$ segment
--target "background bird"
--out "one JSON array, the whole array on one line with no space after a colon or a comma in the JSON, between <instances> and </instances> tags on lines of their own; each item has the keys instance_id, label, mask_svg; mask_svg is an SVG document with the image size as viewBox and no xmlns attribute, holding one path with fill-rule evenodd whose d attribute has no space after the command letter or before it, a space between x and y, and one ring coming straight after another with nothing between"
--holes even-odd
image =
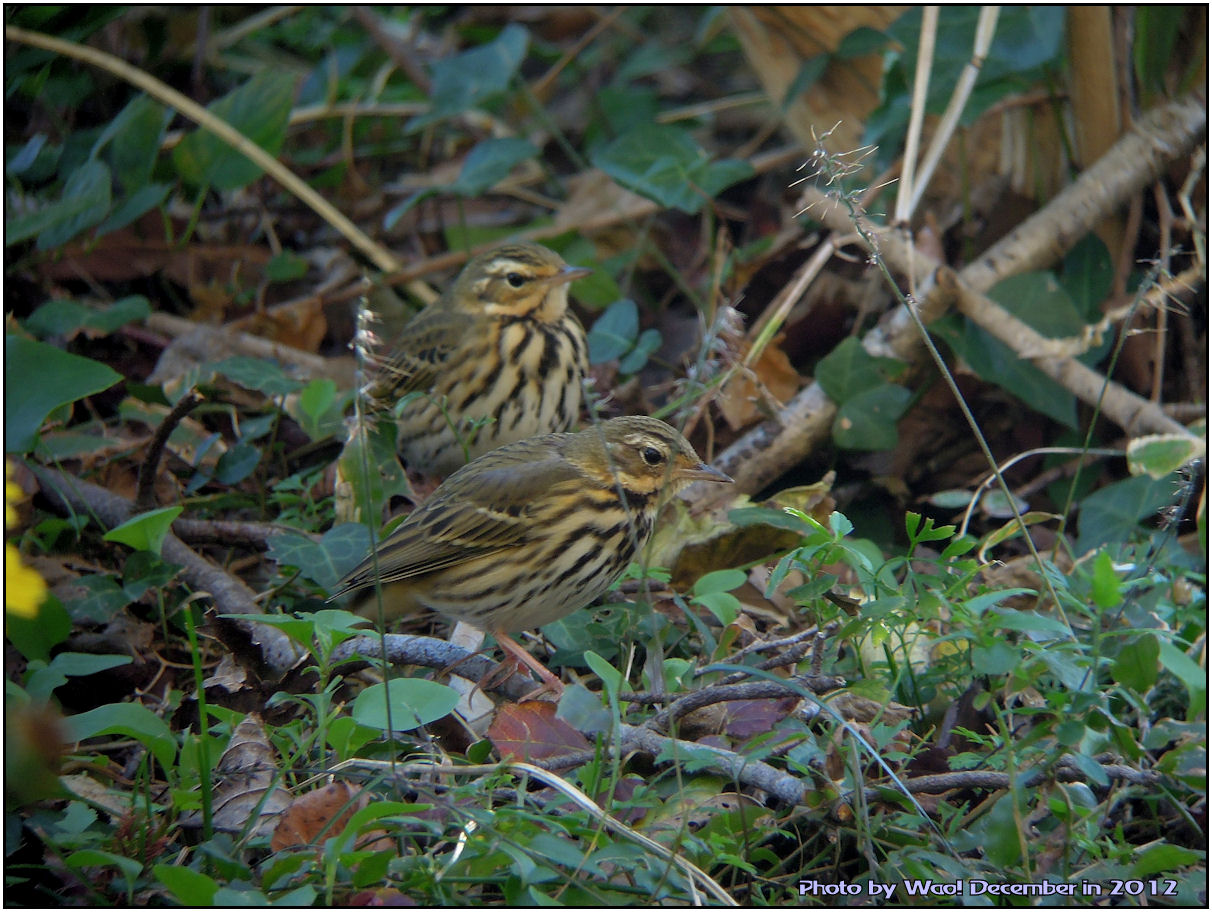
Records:
<instances>
[{"instance_id":1,"label":"background bird","mask_svg":"<svg viewBox=\"0 0 1212 912\"><path fill-rule=\"evenodd\" d=\"M366 393L373 409L389 408L414 389L425 392L402 405L397 418L399 452L410 467L429 474L446 475L497 446L540 434L566 430L576 425L582 402L582 382L588 370L586 337L583 327L568 306L568 283L591 273L588 269L567 265L558 254L536 243L514 243L499 247L471 259L448 290L406 325L385 357L376 361Z\"/></svg>"},{"instance_id":2,"label":"background bird","mask_svg":"<svg viewBox=\"0 0 1212 912\"><path fill-rule=\"evenodd\" d=\"M683 436L663 421L647 417L620 417L576 432L539 436L497 448L454 473L365 559L339 582L332 598L376 584L392 584L382 607L388 620L421 607L491 632L502 648L537 672L547 689L560 690L560 682L507 634L542 626L585 606L611 586L649 541L660 504L694 481L732 482L729 477L704 463Z\"/></svg>"}]
</instances>

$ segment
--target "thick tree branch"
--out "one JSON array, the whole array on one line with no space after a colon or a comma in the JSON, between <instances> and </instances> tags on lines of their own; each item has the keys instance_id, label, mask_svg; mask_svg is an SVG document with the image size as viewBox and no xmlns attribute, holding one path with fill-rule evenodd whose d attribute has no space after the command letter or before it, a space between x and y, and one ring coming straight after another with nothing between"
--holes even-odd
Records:
<instances>
[{"instance_id":1,"label":"thick tree branch","mask_svg":"<svg viewBox=\"0 0 1212 912\"><path fill-rule=\"evenodd\" d=\"M241 581L190 548L170 532L163 542L161 555L165 560L181 566L183 579L196 591L208 593L219 614L258 614L264 611L250 588ZM81 513L94 516L108 530L128 520L135 512L131 502L97 485L33 463L26 464L38 479L44 495L64 514ZM303 654L279 628L235 618L235 623L260 651L260 657L271 675L279 679L296 664Z\"/></svg>"},{"instance_id":2,"label":"thick tree branch","mask_svg":"<svg viewBox=\"0 0 1212 912\"><path fill-rule=\"evenodd\" d=\"M973 298L1008 276L1045 267L1058 259L1101 219L1133 194L1154 181L1166 166L1187 154L1205 137L1207 123L1205 101L1195 94L1151 110L1100 159L1054 199L959 273L956 287L966 290L958 299L970 319L1001 339L1011 317L996 305L972 307ZM737 485L726 492L707 491L700 502L709 507L720 506L737 493L756 493L802 459L829 433L837 408L815 381L794 397L774 419L755 427L717 457L715 465L734 478ZM940 289L930 293L939 263L913 246L901 232L882 228L863 217L859 220L865 233L875 237L880 253L892 271L908 277L922 304L925 323L939 316L952 296ZM895 309L862 339L865 348L874 355L888 355L917 363L921 356L921 342L904 307ZM1124 404L1111 417L1131 432L1174 432L1177 424L1127 391L1117 389L1114 395ZM848 211L818 188L807 187L801 201L825 226L838 232L855 230ZM1073 383L1080 373L1069 358L1059 365L1042 366L1063 383ZM1085 379L1072 392L1085 397L1091 385Z\"/></svg>"}]
</instances>

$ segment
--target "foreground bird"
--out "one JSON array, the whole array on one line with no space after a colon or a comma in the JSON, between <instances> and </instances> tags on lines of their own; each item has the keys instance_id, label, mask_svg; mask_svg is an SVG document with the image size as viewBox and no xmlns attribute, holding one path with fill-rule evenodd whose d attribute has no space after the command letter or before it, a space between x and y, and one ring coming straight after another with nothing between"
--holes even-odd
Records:
<instances>
[{"instance_id":1,"label":"foreground bird","mask_svg":"<svg viewBox=\"0 0 1212 912\"><path fill-rule=\"evenodd\" d=\"M490 632L505 651L534 670L549 690L560 691L560 682L507 634L548 624L586 605L609 588L650 539L661 502L695 481L732 482L728 476L704 463L683 436L663 421L648 417L620 417L576 432L540 436L500 447L455 472L381 544L377 550L340 581L332 598L376 584L401 583L385 592L384 611L390 619L423 607Z\"/></svg>"},{"instance_id":2,"label":"foreground bird","mask_svg":"<svg viewBox=\"0 0 1212 912\"><path fill-rule=\"evenodd\" d=\"M591 273L588 269L570 266L556 253L536 243L512 243L472 258L446 293L407 323L386 357L376 363L373 378L366 391L373 408L390 408L409 391L425 391L404 404L399 412L397 448L410 467L429 474L446 475L496 447L536 435L567 430L576 424L582 403L582 382L588 370L586 332L568 306L568 284Z\"/></svg>"}]
</instances>

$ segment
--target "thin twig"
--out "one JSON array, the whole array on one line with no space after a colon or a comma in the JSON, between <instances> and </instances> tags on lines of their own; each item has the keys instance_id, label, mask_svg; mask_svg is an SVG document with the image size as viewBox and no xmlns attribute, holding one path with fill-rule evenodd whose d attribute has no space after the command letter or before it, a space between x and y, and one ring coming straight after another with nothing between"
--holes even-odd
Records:
<instances>
[{"instance_id":1,"label":"thin twig","mask_svg":"<svg viewBox=\"0 0 1212 912\"><path fill-rule=\"evenodd\" d=\"M134 509L137 514L155 508L154 484L159 471L164 449L170 436L184 418L204 401L203 397L194 390L189 390L174 406L157 428L149 444L139 471Z\"/></svg>"}]
</instances>

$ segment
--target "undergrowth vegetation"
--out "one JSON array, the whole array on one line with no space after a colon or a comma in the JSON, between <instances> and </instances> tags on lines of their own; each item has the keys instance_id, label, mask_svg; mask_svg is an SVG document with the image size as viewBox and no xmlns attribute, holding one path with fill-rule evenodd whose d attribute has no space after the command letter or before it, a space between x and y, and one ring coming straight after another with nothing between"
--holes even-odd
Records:
<instances>
[{"instance_id":1,"label":"undergrowth vegetation","mask_svg":"<svg viewBox=\"0 0 1212 912\"><path fill-rule=\"evenodd\" d=\"M1206 69L1206 13L1195 7L1102 8L1132 51L1087 46L1066 8L922 9L861 8L844 23L814 20L815 11L671 7L162 8L25 6L5 8L6 904L548 905L973 903L1200 904L1207 902L1206 113L1188 92ZM358 408L361 367L348 351L364 303L384 339L451 279L468 254L507 237L536 240L595 272L571 287L592 362L587 423L622 414L654 414L674 424L737 484L670 503L649 551L601 603L546 626L529 647L568 683L558 703L520 699L535 686L448 642L446 624L423 616L382 632L327 596L389 524L430 490L396 461L390 423L369 435L370 471L353 479L385 512L363 523L334 523L334 465ZM1101 59L1112 61L1133 118L1110 131L1092 115ZM934 63L929 91L920 83L919 48ZM948 143L919 142L922 119ZM452 666L481 688L453 687Z\"/></svg>"}]
</instances>

